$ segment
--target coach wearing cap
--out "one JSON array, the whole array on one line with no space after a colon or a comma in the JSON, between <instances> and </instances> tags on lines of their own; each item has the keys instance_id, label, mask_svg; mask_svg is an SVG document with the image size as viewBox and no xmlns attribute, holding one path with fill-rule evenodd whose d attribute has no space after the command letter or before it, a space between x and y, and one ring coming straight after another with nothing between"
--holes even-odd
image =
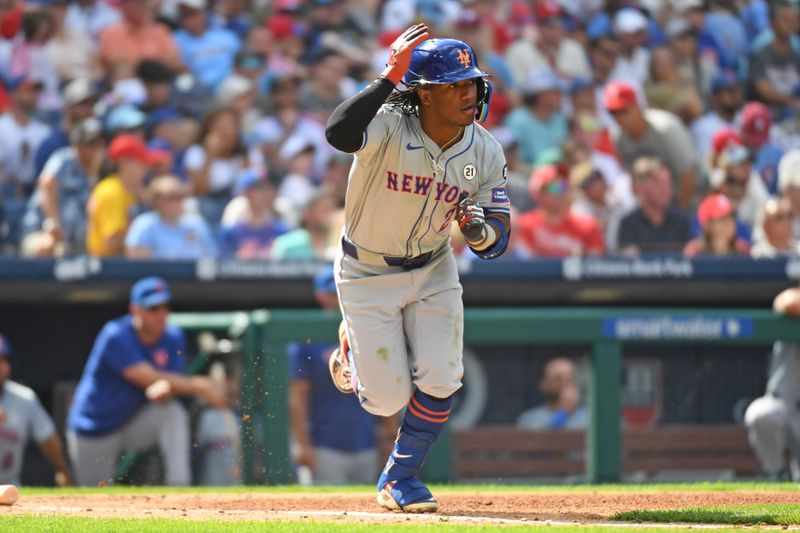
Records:
<instances>
[{"instance_id":1,"label":"coach wearing cap","mask_svg":"<svg viewBox=\"0 0 800 533\"><path fill-rule=\"evenodd\" d=\"M129 314L108 322L99 333L83 372L68 418L67 442L77 483L84 486L112 482L118 458L124 452L145 450L157 444L164 456L165 482L169 485L187 485L191 483L189 423L187 412L174 396L197 396L205 399L212 407L227 407L227 401L206 376L183 376L186 360L186 346L183 333L178 327L167 324L171 294L166 281L156 277L149 277L136 282L131 291Z\"/></svg>"}]
</instances>

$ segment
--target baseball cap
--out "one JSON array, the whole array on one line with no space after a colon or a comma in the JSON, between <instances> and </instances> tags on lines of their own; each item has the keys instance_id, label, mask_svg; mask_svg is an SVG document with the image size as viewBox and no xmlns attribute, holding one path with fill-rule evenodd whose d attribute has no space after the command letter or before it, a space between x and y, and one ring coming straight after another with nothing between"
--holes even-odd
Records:
<instances>
[{"instance_id":1,"label":"baseball cap","mask_svg":"<svg viewBox=\"0 0 800 533\"><path fill-rule=\"evenodd\" d=\"M4 335L0 334L0 357L8 358L12 352L11 346L7 339Z\"/></svg>"},{"instance_id":2,"label":"baseball cap","mask_svg":"<svg viewBox=\"0 0 800 533\"><path fill-rule=\"evenodd\" d=\"M135 129L144 126L146 121L146 115L137 108L131 105L120 105L111 110L106 118L106 130L111 132L119 130L124 130Z\"/></svg>"},{"instance_id":3,"label":"baseball cap","mask_svg":"<svg viewBox=\"0 0 800 533\"><path fill-rule=\"evenodd\" d=\"M743 107L741 117L741 128L742 132L752 136L768 137L772 119L769 109L763 104L759 102L750 102Z\"/></svg>"},{"instance_id":4,"label":"baseball cap","mask_svg":"<svg viewBox=\"0 0 800 533\"><path fill-rule=\"evenodd\" d=\"M574 166L570 171L569 180L572 186L582 188L586 188L599 179L604 179L603 175L594 165L591 161L584 161Z\"/></svg>"},{"instance_id":5,"label":"baseball cap","mask_svg":"<svg viewBox=\"0 0 800 533\"><path fill-rule=\"evenodd\" d=\"M731 215L734 211L733 205L725 195L721 194L712 194L704 199L698 208L698 219L701 225L705 226L709 221L725 217Z\"/></svg>"},{"instance_id":6,"label":"baseball cap","mask_svg":"<svg viewBox=\"0 0 800 533\"><path fill-rule=\"evenodd\" d=\"M682 14L695 9L703 9L703 0L673 0L673 8L677 14Z\"/></svg>"},{"instance_id":7,"label":"baseball cap","mask_svg":"<svg viewBox=\"0 0 800 533\"><path fill-rule=\"evenodd\" d=\"M545 91L556 90L560 91L564 89L564 85L557 75L553 70L546 68L532 70L527 77L523 92L528 95L534 95Z\"/></svg>"},{"instance_id":8,"label":"baseball cap","mask_svg":"<svg viewBox=\"0 0 800 533\"><path fill-rule=\"evenodd\" d=\"M237 176L235 188L236 194L241 194L257 185L264 183L265 184L272 184L268 180L266 173L250 168L246 168L239 172L238 176Z\"/></svg>"},{"instance_id":9,"label":"baseball cap","mask_svg":"<svg viewBox=\"0 0 800 533\"><path fill-rule=\"evenodd\" d=\"M615 13L613 25L615 34L630 34L639 32L647 29L648 25L648 19L642 12L637 9L631 8L624 8Z\"/></svg>"},{"instance_id":10,"label":"baseball cap","mask_svg":"<svg viewBox=\"0 0 800 533\"><path fill-rule=\"evenodd\" d=\"M622 81L610 82L605 86L603 96L604 107L609 111L619 111L624 110L632 106L637 104L637 98L636 91L631 84Z\"/></svg>"},{"instance_id":11,"label":"baseball cap","mask_svg":"<svg viewBox=\"0 0 800 533\"><path fill-rule=\"evenodd\" d=\"M102 127L100 121L94 117L90 117L79 122L70 129L69 138L71 143L82 144L86 144L100 138L102 134Z\"/></svg>"},{"instance_id":12,"label":"baseball cap","mask_svg":"<svg viewBox=\"0 0 800 533\"><path fill-rule=\"evenodd\" d=\"M572 79L569 85L569 92L572 93L588 89L593 89L594 86L592 80L584 77L577 77Z\"/></svg>"},{"instance_id":13,"label":"baseball cap","mask_svg":"<svg viewBox=\"0 0 800 533\"><path fill-rule=\"evenodd\" d=\"M711 90L713 94L721 90L729 89L735 87L739 84L739 81L733 73L729 71L722 71L713 78L711 85Z\"/></svg>"},{"instance_id":14,"label":"baseball cap","mask_svg":"<svg viewBox=\"0 0 800 533\"><path fill-rule=\"evenodd\" d=\"M305 151L310 149L314 149L314 145L306 136L298 134L294 134L284 143L279 152L279 159L286 162Z\"/></svg>"},{"instance_id":15,"label":"baseball cap","mask_svg":"<svg viewBox=\"0 0 800 533\"><path fill-rule=\"evenodd\" d=\"M319 293L332 294L336 293L336 287L334 275L334 270L332 265L327 265L317 270L313 279L315 293Z\"/></svg>"},{"instance_id":16,"label":"baseball cap","mask_svg":"<svg viewBox=\"0 0 800 533\"><path fill-rule=\"evenodd\" d=\"M96 98L99 96L99 92L92 80L85 78L79 78L72 81L63 88L62 97L65 104L69 106L78 104L92 98Z\"/></svg>"},{"instance_id":17,"label":"baseball cap","mask_svg":"<svg viewBox=\"0 0 800 533\"><path fill-rule=\"evenodd\" d=\"M115 162L124 159L134 159L149 165L157 162L157 157L147 147L141 137L131 134L121 134L114 138L111 142L108 148L108 155L110 160Z\"/></svg>"},{"instance_id":18,"label":"baseball cap","mask_svg":"<svg viewBox=\"0 0 800 533\"><path fill-rule=\"evenodd\" d=\"M559 194L567 191L568 185L568 181L563 178L559 173L557 167L553 165L544 165L534 170L529 179L529 192L533 195L538 194L544 190L554 194ZM549 189L553 186L553 190Z\"/></svg>"},{"instance_id":19,"label":"baseball cap","mask_svg":"<svg viewBox=\"0 0 800 533\"><path fill-rule=\"evenodd\" d=\"M192 9L199 10L205 10L207 6L206 4L206 0L179 0L177 5L188 7Z\"/></svg>"},{"instance_id":20,"label":"baseball cap","mask_svg":"<svg viewBox=\"0 0 800 533\"><path fill-rule=\"evenodd\" d=\"M132 286L130 294L130 303L145 308L150 308L167 303L171 300L171 294L170 289L166 281L159 277L153 276L141 279Z\"/></svg>"},{"instance_id":21,"label":"baseball cap","mask_svg":"<svg viewBox=\"0 0 800 533\"><path fill-rule=\"evenodd\" d=\"M718 154L722 152L729 143L742 144L741 138L737 132L731 128L727 127L722 127L724 128L717 129L712 136L711 141L711 147L714 154Z\"/></svg>"},{"instance_id":22,"label":"baseball cap","mask_svg":"<svg viewBox=\"0 0 800 533\"><path fill-rule=\"evenodd\" d=\"M223 103L230 104L234 99L247 93L254 88L253 82L249 79L243 76L236 74L232 74L223 81L217 93L217 99Z\"/></svg>"},{"instance_id":23,"label":"baseball cap","mask_svg":"<svg viewBox=\"0 0 800 533\"><path fill-rule=\"evenodd\" d=\"M22 87L29 87L41 89L43 86L43 82L26 74L16 76L10 77L5 80L5 86L8 91L12 92Z\"/></svg>"},{"instance_id":24,"label":"baseball cap","mask_svg":"<svg viewBox=\"0 0 800 533\"><path fill-rule=\"evenodd\" d=\"M726 145L720 155L720 161L718 162L718 166L737 165L749 160L750 158L750 151L745 146L740 143L731 141Z\"/></svg>"},{"instance_id":25,"label":"baseball cap","mask_svg":"<svg viewBox=\"0 0 800 533\"><path fill-rule=\"evenodd\" d=\"M779 162L777 171L778 175L778 188L781 193L788 188L793 187L800 187L800 148L795 148L785 153L782 157Z\"/></svg>"},{"instance_id":26,"label":"baseball cap","mask_svg":"<svg viewBox=\"0 0 800 533\"><path fill-rule=\"evenodd\" d=\"M147 145L150 156L150 159L153 164L166 164L171 163L174 157L173 151L171 146L167 140L160 138L153 138Z\"/></svg>"},{"instance_id":27,"label":"baseball cap","mask_svg":"<svg viewBox=\"0 0 800 533\"><path fill-rule=\"evenodd\" d=\"M534 9L534 13L536 18L540 23L547 24L555 22L561 22L564 15L563 10L558 2L554 0L544 0L546 1L536 2Z\"/></svg>"},{"instance_id":28,"label":"baseball cap","mask_svg":"<svg viewBox=\"0 0 800 533\"><path fill-rule=\"evenodd\" d=\"M676 17L670 19L666 24L664 30L668 38L673 38L684 35L688 33L693 33L693 29L689 23L684 19L680 17Z\"/></svg>"}]
</instances>

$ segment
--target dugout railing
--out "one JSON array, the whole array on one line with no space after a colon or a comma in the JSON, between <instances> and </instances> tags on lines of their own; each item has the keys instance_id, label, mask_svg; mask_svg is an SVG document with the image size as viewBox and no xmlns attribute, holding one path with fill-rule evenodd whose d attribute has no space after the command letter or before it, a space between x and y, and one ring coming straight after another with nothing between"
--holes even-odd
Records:
<instances>
[{"instance_id":1,"label":"dugout railing","mask_svg":"<svg viewBox=\"0 0 800 533\"><path fill-rule=\"evenodd\" d=\"M800 341L800 324L795 320L776 315L770 310L756 309L517 308L472 308L465 311L464 344L497 343L584 343L592 345L589 378L589 425L586 435L586 477L592 483L614 482L620 480L621 458L620 392L623 345L627 342L646 343L732 343L769 344L775 340ZM289 454L289 425L287 387L289 372L286 346L291 342L337 343L338 314L319 310L274 309L239 313L205 313L175 314L174 321L189 331L211 330L224 331L240 341L242 358L243 472L246 483L286 484L293 480ZM452 477L451 437L446 431L426 464L426 479L444 481Z\"/></svg>"}]
</instances>

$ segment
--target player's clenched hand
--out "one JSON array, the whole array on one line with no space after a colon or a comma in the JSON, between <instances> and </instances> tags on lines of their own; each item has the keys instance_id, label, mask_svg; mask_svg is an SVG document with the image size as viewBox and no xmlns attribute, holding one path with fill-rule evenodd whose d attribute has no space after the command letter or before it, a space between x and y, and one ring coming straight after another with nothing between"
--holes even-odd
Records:
<instances>
[{"instance_id":1,"label":"player's clenched hand","mask_svg":"<svg viewBox=\"0 0 800 533\"><path fill-rule=\"evenodd\" d=\"M468 243L473 244L480 243L486 237L484 211L474 199L468 197L466 192L462 192L456 207L455 219L458 224L461 231Z\"/></svg>"},{"instance_id":2,"label":"player's clenched hand","mask_svg":"<svg viewBox=\"0 0 800 533\"><path fill-rule=\"evenodd\" d=\"M427 26L424 24L418 24L409 28L398 37L390 46L390 56L388 61L386 70L382 74L393 83L396 84L400 82L410 66L412 53L415 47L427 39L429 35Z\"/></svg>"},{"instance_id":3,"label":"player's clenched hand","mask_svg":"<svg viewBox=\"0 0 800 533\"><path fill-rule=\"evenodd\" d=\"M146 397L151 401L159 403L169 401L172 397L172 388L169 382L164 379L159 379L148 386L145 390Z\"/></svg>"}]
</instances>

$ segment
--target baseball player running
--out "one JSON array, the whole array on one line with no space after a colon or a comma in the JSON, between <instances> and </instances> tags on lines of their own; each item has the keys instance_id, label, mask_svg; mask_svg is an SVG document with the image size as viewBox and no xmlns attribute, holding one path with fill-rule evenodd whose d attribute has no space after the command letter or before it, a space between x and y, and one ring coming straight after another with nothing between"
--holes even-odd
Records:
<instances>
[{"instance_id":1,"label":"baseball player running","mask_svg":"<svg viewBox=\"0 0 800 533\"><path fill-rule=\"evenodd\" d=\"M378 482L378 503L385 508L413 512L435 512L439 506L427 487L417 477L426 457L448 419L454 393L461 387L463 314L462 292L448 234L451 221L455 219L474 253L487 260L501 255L507 247L510 227L509 202L505 187L506 165L501 147L485 129L473 122L487 114L491 88L469 44L455 39L429 39L426 25L409 27L392 45L388 65L382 74L361 92L340 105L329 119L326 132L329 143L339 150L355 154L346 194L345 225L340 249L333 266L344 319L340 332L340 349L333 352L329 365L334 383L343 392L356 391L364 410L385 417L407 408L394 447ZM402 79L407 89L393 92Z\"/></svg>"}]
</instances>

